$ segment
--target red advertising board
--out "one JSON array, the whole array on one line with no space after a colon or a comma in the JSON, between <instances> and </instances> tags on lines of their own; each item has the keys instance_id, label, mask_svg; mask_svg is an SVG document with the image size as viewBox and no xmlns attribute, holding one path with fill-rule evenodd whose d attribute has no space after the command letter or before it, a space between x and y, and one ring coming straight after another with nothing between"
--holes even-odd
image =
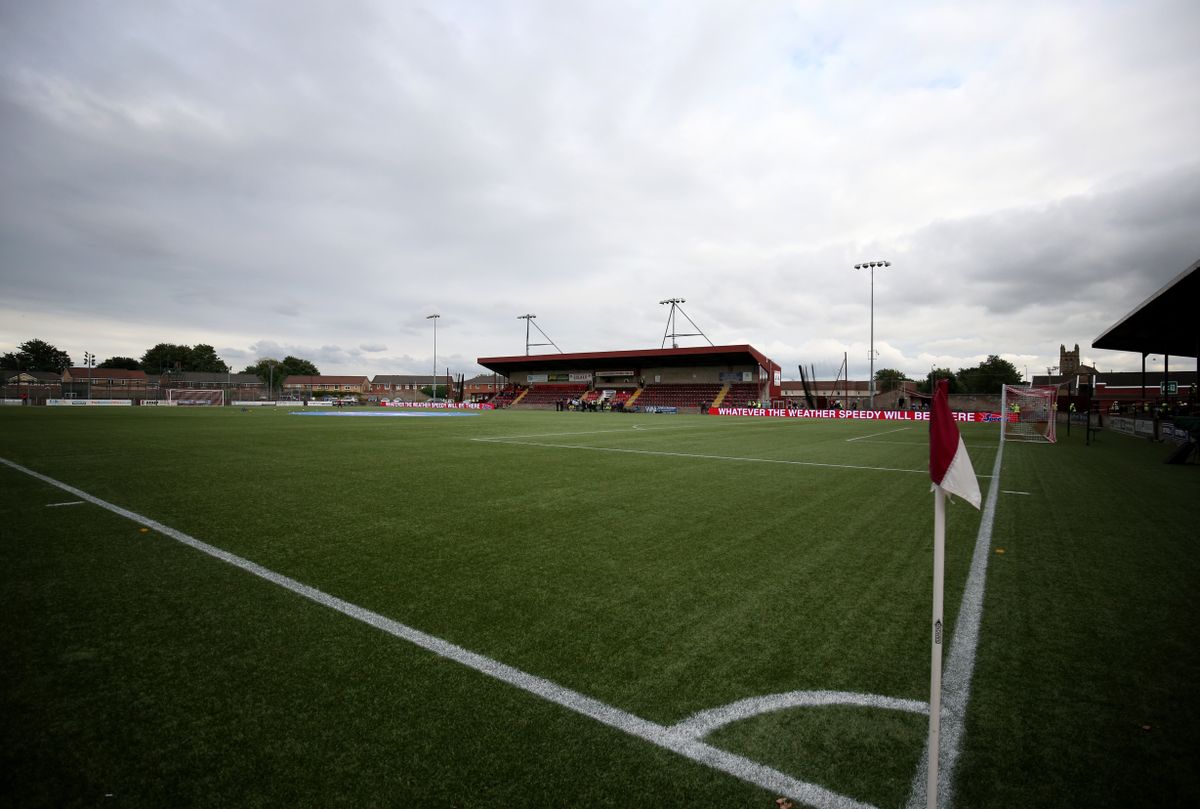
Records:
<instances>
[{"instance_id":1,"label":"red advertising board","mask_svg":"<svg viewBox=\"0 0 1200 809\"><path fill-rule=\"evenodd\" d=\"M729 416L744 416L766 418L822 419L863 420L913 422L930 420L930 411L841 410L753 408L745 407L716 407L707 409L708 415ZM1002 416L996 412L953 412L953 416L956 421L976 423L1000 423ZM1015 414L1009 414L1008 421L1015 421Z\"/></svg>"}]
</instances>

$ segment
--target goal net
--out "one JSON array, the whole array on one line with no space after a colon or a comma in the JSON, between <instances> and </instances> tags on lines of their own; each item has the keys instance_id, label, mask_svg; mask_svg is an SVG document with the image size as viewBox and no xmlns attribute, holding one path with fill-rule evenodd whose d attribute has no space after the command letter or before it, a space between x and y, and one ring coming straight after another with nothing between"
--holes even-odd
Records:
<instances>
[{"instance_id":1,"label":"goal net","mask_svg":"<svg viewBox=\"0 0 1200 809\"><path fill-rule=\"evenodd\" d=\"M177 406L222 406L224 402L224 391L209 389L167 389L167 404Z\"/></svg>"},{"instance_id":2,"label":"goal net","mask_svg":"<svg viewBox=\"0 0 1200 809\"><path fill-rule=\"evenodd\" d=\"M1028 387L1004 385L1001 402L1002 412L1006 416L1002 432L1003 440L1015 441L1056 442L1056 403L1057 387Z\"/></svg>"}]
</instances>

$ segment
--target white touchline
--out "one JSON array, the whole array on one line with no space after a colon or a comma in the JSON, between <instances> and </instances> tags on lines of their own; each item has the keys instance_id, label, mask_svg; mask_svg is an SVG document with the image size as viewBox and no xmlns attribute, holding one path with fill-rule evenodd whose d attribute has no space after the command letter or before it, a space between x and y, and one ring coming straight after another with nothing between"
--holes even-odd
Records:
<instances>
[{"instance_id":1,"label":"white touchline","mask_svg":"<svg viewBox=\"0 0 1200 809\"><path fill-rule=\"evenodd\" d=\"M877 433L846 439L846 442L853 442L882 435L886 435L911 429L910 427L904 427L902 428Z\"/></svg>"},{"instance_id":2,"label":"white touchline","mask_svg":"<svg viewBox=\"0 0 1200 809\"><path fill-rule=\"evenodd\" d=\"M987 569L998 498L1003 445L1000 441L992 471L992 480L982 515L967 582L965 586L946 664L943 671L938 786L939 809L947 809L953 805L952 785L953 771L961 751L983 606ZM929 750L927 744L912 781L912 789L906 809L920 809L927 804L927 778Z\"/></svg>"},{"instance_id":3,"label":"white touchline","mask_svg":"<svg viewBox=\"0 0 1200 809\"><path fill-rule=\"evenodd\" d=\"M81 490L0 457L0 463L149 528L192 548L243 570L310 600L448 659L692 760L778 794L786 795L820 809L877 809L873 805L855 800L815 784L802 781L775 769L704 743L686 733L644 719L543 678L522 671L413 628L309 586L153 520L91 495Z\"/></svg>"},{"instance_id":4,"label":"white touchline","mask_svg":"<svg viewBox=\"0 0 1200 809\"><path fill-rule=\"evenodd\" d=\"M47 504L48 508L76 505L85 503L85 501L79 500L71 501L55 503Z\"/></svg>"},{"instance_id":5,"label":"white touchline","mask_svg":"<svg viewBox=\"0 0 1200 809\"><path fill-rule=\"evenodd\" d=\"M1032 493L1020 491L1007 490L1003 490L1002 493L1006 494L1019 495L1023 495L1028 496Z\"/></svg>"}]
</instances>

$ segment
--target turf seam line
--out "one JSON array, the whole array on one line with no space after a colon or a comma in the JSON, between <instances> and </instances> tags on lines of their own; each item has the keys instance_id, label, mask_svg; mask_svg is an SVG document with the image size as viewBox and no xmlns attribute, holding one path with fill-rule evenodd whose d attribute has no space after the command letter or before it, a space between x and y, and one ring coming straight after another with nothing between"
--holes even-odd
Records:
<instances>
[{"instance_id":1,"label":"turf seam line","mask_svg":"<svg viewBox=\"0 0 1200 809\"><path fill-rule=\"evenodd\" d=\"M938 784L939 809L950 809L953 805L953 780L954 768L961 753L968 705L978 643L986 582L986 573L1000 489L999 485L1004 446L1002 440L998 445L987 498L981 520L968 577L964 590L947 660L943 672ZM927 805L928 742L927 740L914 776L907 809L920 809Z\"/></svg>"},{"instance_id":2,"label":"turf seam line","mask_svg":"<svg viewBox=\"0 0 1200 809\"><path fill-rule=\"evenodd\" d=\"M343 600L139 514L106 501L67 484L1 457L0 463L162 534L167 537L333 610L455 662L689 759L775 793L787 795L819 809L877 809L872 806L811 783L805 782L762 764L704 743L685 734L642 718L567 688L547 679L530 674Z\"/></svg>"}]
</instances>

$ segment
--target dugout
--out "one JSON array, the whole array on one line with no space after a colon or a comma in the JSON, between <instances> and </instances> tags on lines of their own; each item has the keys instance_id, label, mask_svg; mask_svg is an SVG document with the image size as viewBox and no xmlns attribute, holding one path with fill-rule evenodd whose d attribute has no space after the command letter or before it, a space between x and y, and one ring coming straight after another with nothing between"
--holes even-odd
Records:
<instances>
[{"instance_id":1,"label":"dugout","mask_svg":"<svg viewBox=\"0 0 1200 809\"><path fill-rule=\"evenodd\" d=\"M479 358L477 362L488 370L505 377L521 394L514 400L518 406L553 406L564 398L617 399L631 408L662 407L694 408L711 406L716 401L726 404L743 405L751 401L768 401L780 397L781 367L749 344L679 348Z\"/></svg>"}]
</instances>

